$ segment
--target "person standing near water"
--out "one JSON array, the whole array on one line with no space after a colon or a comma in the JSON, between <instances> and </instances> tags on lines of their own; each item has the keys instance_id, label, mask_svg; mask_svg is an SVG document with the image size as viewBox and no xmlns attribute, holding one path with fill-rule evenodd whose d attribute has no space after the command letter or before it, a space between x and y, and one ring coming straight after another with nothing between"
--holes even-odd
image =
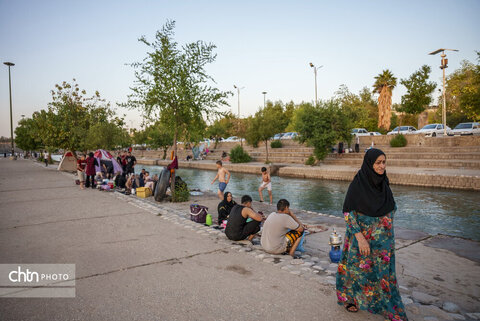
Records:
<instances>
[{"instance_id":1,"label":"person standing near water","mask_svg":"<svg viewBox=\"0 0 480 321\"><path fill-rule=\"evenodd\" d=\"M396 206L386 173L386 155L379 149L371 148L365 154L362 166L354 178L350 185L345 198L343 209L346 225L346 233L342 258L338 265L336 284L336 289L338 304L344 305L348 312L356 312L360 309L376 314L380 314L388 320L397 321L407 321L406 312L398 288L395 269L395 243L393 223Z\"/></svg>"},{"instance_id":2,"label":"person standing near water","mask_svg":"<svg viewBox=\"0 0 480 321\"><path fill-rule=\"evenodd\" d=\"M216 163L218 171L217 174L211 184L213 184L217 179L217 177L219 181L218 190L218 195L221 201L222 200L224 199L224 192L230 179L231 175L229 171L225 168L223 166L222 161L218 160ZM224 177L227 176L226 178Z\"/></svg>"},{"instance_id":3,"label":"person standing near water","mask_svg":"<svg viewBox=\"0 0 480 321\"><path fill-rule=\"evenodd\" d=\"M266 188L268 192L270 201L270 205L272 205L273 204L272 187L270 174L268 172L266 167L262 167L261 169L262 175L262 182L258 190L260 198L260 202L264 202L263 197L263 190Z\"/></svg>"}]
</instances>

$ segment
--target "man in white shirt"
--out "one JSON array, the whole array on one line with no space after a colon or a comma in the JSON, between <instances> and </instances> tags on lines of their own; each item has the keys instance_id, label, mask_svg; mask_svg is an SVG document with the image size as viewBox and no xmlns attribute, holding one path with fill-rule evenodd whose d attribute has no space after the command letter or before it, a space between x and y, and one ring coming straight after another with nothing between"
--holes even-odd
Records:
<instances>
[{"instance_id":1,"label":"man in white shirt","mask_svg":"<svg viewBox=\"0 0 480 321\"><path fill-rule=\"evenodd\" d=\"M302 223L298 219L291 211L289 208L289 202L285 199L280 199L277 204L277 212L270 214L264 223L261 240L261 244L266 252L274 254L280 254L288 252L292 256L294 256L295 251L300 243L304 227Z\"/></svg>"}]
</instances>

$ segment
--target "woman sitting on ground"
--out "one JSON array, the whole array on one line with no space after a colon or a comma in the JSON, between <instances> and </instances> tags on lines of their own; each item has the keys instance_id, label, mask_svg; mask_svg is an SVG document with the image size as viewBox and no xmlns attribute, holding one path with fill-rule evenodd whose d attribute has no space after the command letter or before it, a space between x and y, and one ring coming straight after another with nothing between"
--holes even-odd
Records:
<instances>
[{"instance_id":1,"label":"woman sitting on ground","mask_svg":"<svg viewBox=\"0 0 480 321\"><path fill-rule=\"evenodd\" d=\"M223 220L227 220L232 208L236 203L233 199L232 193L230 192L225 192L224 196L224 200L219 203L218 206L218 225L222 224Z\"/></svg>"},{"instance_id":2,"label":"woman sitting on ground","mask_svg":"<svg viewBox=\"0 0 480 321\"><path fill-rule=\"evenodd\" d=\"M338 304L343 305L350 312L356 312L360 309L381 315L388 320L397 321L407 321L405 309L399 292L395 269L395 243L393 223L396 206L386 173L386 156L381 150L372 148L365 153L363 164L350 185L344 203L343 208L346 224L346 235L341 260L338 265L336 285Z\"/></svg>"}]
</instances>

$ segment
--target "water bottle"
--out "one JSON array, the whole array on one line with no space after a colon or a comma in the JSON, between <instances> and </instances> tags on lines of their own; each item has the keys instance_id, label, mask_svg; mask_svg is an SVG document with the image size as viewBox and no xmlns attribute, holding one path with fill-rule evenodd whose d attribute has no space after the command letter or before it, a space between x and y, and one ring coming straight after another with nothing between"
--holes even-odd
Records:
<instances>
[{"instance_id":1,"label":"water bottle","mask_svg":"<svg viewBox=\"0 0 480 321\"><path fill-rule=\"evenodd\" d=\"M212 216L211 214L207 214L206 217L206 223L204 223L208 226L211 226L212 224Z\"/></svg>"}]
</instances>

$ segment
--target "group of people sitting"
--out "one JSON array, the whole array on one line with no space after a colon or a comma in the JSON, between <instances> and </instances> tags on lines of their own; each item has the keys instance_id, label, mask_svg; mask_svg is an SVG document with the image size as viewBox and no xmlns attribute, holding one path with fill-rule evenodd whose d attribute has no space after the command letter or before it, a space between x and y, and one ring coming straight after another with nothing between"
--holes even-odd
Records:
<instances>
[{"instance_id":1,"label":"group of people sitting","mask_svg":"<svg viewBox=\"0 0 480 321\"><path fill-rule=\"evenodd\" d=\"M295 251L299 246L304 230L304 226L296 216L290 209L290 203L285 199L280 199L277 204L277 211L271 214L267 217L261 212L255 211L252 207L252 198L248 195L242 196L240 205L233 200L232 193L226 192L224 195L224 200L218 204L218 224L222 225L226 219L225 234L230 240L237 241L245 240L252 241L260 230L263 222L263 227L261 235L261 245L266 252L273 254L288 254L294 257Z\"/></svg>"}]
</instances>

